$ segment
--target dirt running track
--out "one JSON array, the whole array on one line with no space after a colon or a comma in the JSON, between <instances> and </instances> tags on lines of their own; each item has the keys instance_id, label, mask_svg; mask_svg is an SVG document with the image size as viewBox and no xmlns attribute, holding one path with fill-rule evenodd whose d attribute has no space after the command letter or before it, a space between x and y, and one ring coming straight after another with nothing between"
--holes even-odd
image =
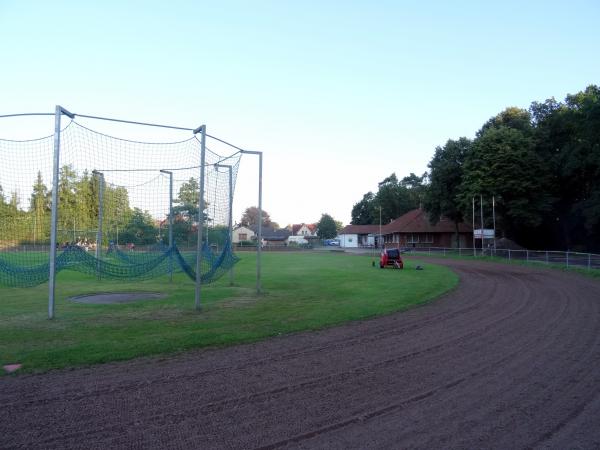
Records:
<instances>
[{"instance_id":1,"label":"dirt running track","mask_svg":"<svg viewBox=\"0 0 600 450\"><path fill-rule=\"evenodd\" d=\"M437 301L411 311L313 333L304 333L226 349L199 351L176 357L137 360L38 376L4 377L0 379L0 448L64 448L107 449L118 448L253 449L300 448L304 449L437 448L600 448L600 282L575 275L520 267L444 260L462 277L459 289Z\"/></svg>"}]
</instances>

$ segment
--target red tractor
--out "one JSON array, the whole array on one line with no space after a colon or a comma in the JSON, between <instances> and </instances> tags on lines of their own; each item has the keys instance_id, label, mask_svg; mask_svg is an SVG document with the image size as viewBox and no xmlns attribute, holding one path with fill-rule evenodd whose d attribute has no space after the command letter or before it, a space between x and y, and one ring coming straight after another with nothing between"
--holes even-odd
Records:
<instances>
[{"instance_id":1,"label":"red tractor","mask_svg":"<svg viewBox=\"0 0 600 450\"><path fill-rule=\"evenodd\" d=\"M403 269L403 261L401 257L401 253L399 249L395 248L390 249L384 249L380 256L380 268L384 268L387 266L392 266L398 269Z\"/></svg>"}]
</instances>

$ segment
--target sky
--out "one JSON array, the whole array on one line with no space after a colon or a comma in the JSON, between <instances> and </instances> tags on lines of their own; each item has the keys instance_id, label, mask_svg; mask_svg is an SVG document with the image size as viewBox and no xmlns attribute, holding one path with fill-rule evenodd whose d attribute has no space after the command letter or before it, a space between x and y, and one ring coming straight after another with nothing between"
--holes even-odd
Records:
<instances>
[{"instance_id":1,"label":"sky","mask_svg":"<svg viewBox=\"0 0 600 450\"><path fill-rule=\"evenodd\" d=\"M596 0L550 1L302 1L105 1L100 2L0 0L0 115L30 112L53 112L57 103L75 113L194 128L205 123L208 133L248 150L263 151L263 208L278 225L318 222L323 212L348 225L353 205L392 173L401 177L425 172L437 146L462 136L472 138L485 121L511 105L527 109L531 103L553 97L560 100L600 81L600 3ZM242 157L234 201L234 220L239 220L246 207L258 205L258 158L249 155ZM41 120L35 127L0 120L0 138L38 137L53 134L53 122ZM90 127L119 136L120 129L88 123ZM147 135L162 138L155 129Z\"/></svg>"}]
</instances>

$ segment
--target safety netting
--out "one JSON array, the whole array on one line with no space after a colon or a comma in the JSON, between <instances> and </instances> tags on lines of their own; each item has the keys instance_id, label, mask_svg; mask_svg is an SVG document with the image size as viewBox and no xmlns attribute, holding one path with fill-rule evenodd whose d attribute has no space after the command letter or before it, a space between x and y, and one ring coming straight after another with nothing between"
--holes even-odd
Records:
<instances>
[{"instance_id":1,"label":"safety netting","mask_svg":"<svg viewBox=\"0 0 600 450\"><path fill-rule=\"evenodd\" d=\"M72 270L95 276L99 279L137 280L181 273L196 281L199 260L201 283L210 283L226 273L237 261L231 242L231 206L241 153L222 144L220 140L207 140L204 165L204 209L200 212L201 136L188 132L183 139L170 142L153 142L117 137L93 129L72 119L61 130L58 166L56 248L55 271ZM0 139L0 284L17 287L35 286L48 281L50 262L52 191L55 139L54 135L38 139ZM0 124L0 138L8 130Z\"/></svg>"}]
</instances>

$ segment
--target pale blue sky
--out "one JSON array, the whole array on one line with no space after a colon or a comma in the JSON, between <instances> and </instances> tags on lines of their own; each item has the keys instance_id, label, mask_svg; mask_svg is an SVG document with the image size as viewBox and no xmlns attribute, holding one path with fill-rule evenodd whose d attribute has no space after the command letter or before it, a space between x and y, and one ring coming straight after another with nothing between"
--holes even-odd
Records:
<instances>
[{"instance_id":1,"label":"pale blue sky","mask_svg":"<svg viewBox=\"0 0 600 450\"><path fill-rule=\"evenodd\" d=\"M317 221L324 211L348 224L352 205L393 171L400 177L425 171L436 147L450 138L471 137L488 118L510 105L527 108L532 101L553 97L561 99L600 81L600 2L596 1L464 1L230 2L12 1L0 0L0 115L18 112L52 112L56 103L78 113L195 127L206 122L208 132L249 149L264 151L264 208L279 225ZM242 163L233 218L238 219L244 208L255 204L255 161L249 158ZM34 136L52 134L52 124Z\"/></svg>"}]
</instances>

